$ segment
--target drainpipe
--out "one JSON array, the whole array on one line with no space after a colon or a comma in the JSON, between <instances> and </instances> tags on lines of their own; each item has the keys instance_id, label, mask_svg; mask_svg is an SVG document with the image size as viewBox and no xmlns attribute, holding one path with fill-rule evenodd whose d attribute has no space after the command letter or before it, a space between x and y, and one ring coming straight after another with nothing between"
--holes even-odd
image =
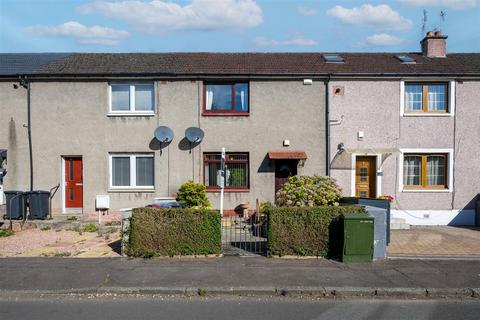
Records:
<instances>
[{"instance_id":1,"label":"drainpipe","mask_svg":"<svg viewBox=\"0 0 480 320\"><path fill-rule=\"evenodd\" d=\"M330 118L329 113L330 115L329 96L329 89L330 75L329 73L327 80L324 81L325 87L325 115L326 127L325 131L326 135L326 168L325 172L326 176L330 177Z\"/></svg>"},{"instance_id":2,"label":"drainpipe","mask_svg":"<svg viewBox=\"0 0 480 320\"><path fill-rule=\"evenodd\" d=\"M27 76L19 76L19 83L23 88L27 90L27 126L26 124L28 138L29 150L30 173L30 191L33 191L33 156L32 147L31 124L31 104L30 85L30 81L28 80ZM18 88L18 86L14 84L14 88Z\"/></svg>"},{"instance_id":3,"label":"drainpipe","mask_svg":"<svg viewBox=\"0 0 480 320\"><path fill-rule=\"evenodd\" d=\"M31 100L30 87L30 83L26 76L25 80L27 88L27 103L28 123L27 122L28 130L27 129L28 134L29 150L30 170L30 191L33 191L33 159L32 144L31 123Z\"/></svg>"}]
</instances>

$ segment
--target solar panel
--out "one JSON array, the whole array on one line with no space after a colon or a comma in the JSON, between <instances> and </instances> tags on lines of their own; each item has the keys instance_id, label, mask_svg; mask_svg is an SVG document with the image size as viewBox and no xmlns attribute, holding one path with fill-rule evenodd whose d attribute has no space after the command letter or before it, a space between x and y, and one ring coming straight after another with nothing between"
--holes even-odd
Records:
<instances>
[{"instance_id":1,"label":"solar panel","mask_svg":"<svg viewBox=\"0 0 480 320\"><path fill-rule=\"evenodd\" d=\"M394 56L403 63L416 63L416 61L411 57L407 55L403 54L399 54L399 55Z\"/></svg>"},{"instance_id":2,"label":"solar panel","mask_svg":"<svg viewBox=\"0 0 480 320\"><path fill-rule=\"evenodd\" d=\"M334 62L338 63L340 62L344 62L343 56L342 58L339 54L323 54L323 58L327 63Z\"/></svg>"}]
</instances>

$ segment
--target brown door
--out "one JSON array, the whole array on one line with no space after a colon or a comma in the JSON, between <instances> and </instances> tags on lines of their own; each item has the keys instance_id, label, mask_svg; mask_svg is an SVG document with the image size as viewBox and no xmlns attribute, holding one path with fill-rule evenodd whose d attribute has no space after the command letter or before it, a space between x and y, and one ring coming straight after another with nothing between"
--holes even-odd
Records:
<instances>
[{"instance_id":1,"label":"brown door","mask_svg":"<svg viewBox=\"0 0 480 320\"><path fill-rule=\"evenodd\" d=\"M64 157L65 165L65 209L79 209L83 207L83 178L82 157Z\"/></svg>"},{"instance_id":2,"label":"brown door","mask_svg":"<svg viewBox=\"0 0 480 320\"><path fill-rule=\"evenodd\" d=\"M355 184L356 182L355 195L356 197L367 198L376 198L376 156L356 156L356 163Z\"/></svg>"},{"instance_id":3,"label":"brown door","mask_svg":"<svg viewBox=\"0 0 480 320\"><path fill-rule=\"evenodd\" d=\"M290 177L297 175L298 160L275 160L275 194L281 189L284 184L288 182Z\"/></svg>"}]
</instances>

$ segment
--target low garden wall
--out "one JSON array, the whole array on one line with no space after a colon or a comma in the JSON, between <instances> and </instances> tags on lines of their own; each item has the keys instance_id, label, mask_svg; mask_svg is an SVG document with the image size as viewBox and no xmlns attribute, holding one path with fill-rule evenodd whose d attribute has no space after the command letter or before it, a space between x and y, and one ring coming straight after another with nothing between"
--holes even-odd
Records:
<instances>
[{"instance_id":1,"label":"low garden wall","mask_svg":"<svg viewBox=\"0 0 480 320\"><path fill-rule=\"evenodd\" d=\"M211 209L179 209L137 208L133 210L128 230L128 241L125 247L125 252L128 256L143 257L163 256L186 255L196 255L217 254L221 253L221 220L219 212Z\"/></svg>"},{"instance_id":2,"label":"low garden wall","mask_svg":"<svg viewBox=\"0 0 480 320\"><path fill-rule=\"evenodd\" d=\"M338 226L337 222L342 214L353 213L366 213L365 207L359 206L322 206L320 207L266 207L263 212L268 218L268 248L269 254L279 256L291 255L324 257L329 255L335 250L334 246L338 244L331 239L341 239L342 234L333 234Z\"/></svg>"}]
</instances>

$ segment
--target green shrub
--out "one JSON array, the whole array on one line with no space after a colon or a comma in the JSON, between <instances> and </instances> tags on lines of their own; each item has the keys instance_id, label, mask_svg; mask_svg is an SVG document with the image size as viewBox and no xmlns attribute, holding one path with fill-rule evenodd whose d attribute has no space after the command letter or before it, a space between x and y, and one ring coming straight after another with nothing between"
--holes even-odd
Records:
<instances>
[{"instance_id":1,"label":"green shrub","mask_svg":"<svg viewBox=\"0 0 480 320\"><path fill-rule=\"evenodd\" d=\"M79 219L75 216L70 216L66 218L68 219L66 220L71 221L76 221Z\"/></svg>"},{"instance_id":2,"label":"green shrub","mask_svg":"<svg viewBox=\"0 0 480 320\"><path fill-rule=\"evenodd\" d=\"M210 203L206 193L206 189L204 185L200 183L195 183L192 179L182 184L178 191L176 200L180 202L187 207L200 207L206 208L210 207Z\"/></svg>"},{"instance_id":3,"label":"green shrub","mask_svg":"<svg viewBox=\"0 0 480 320\"><path fill-rule=\"evenodd\" d=\"M15 233L12 230L8 229L0 229L0 237L6 237L11 236Z\"/></svg>"},{"instance_id":4,"label":"green shrub","mask_svg":"<svg viewBox=\"0 0 480 320\"><path fill-rule=\"evenodd\" d=\"M276 204L279 206L295 206L299 207L306 206L312 207L317 206L337 205L341 197L341 190L334 179L315 175L313 176L294 176L290 178L288 183L284 184L282 188L276 193Z\"/></svg>"},{"instance_id":5,"label":"green shrub","mask_svg":"<svg viewBox=\"0 0 480 320\"><path fill-rule=\"evenodd\" d=\"M338 219L342 214L351 213L366 213L365 207L360 206L324 206L320 207L266 207L264 210L268 218L268 249L270 254L281 256L288 255L311 256L323 257L332 252L333 243L329 241L342 236L339 234L330 234L331 231L335 229Z\"/></svg>"},{"instance_id":6,"label":"green shrub","mask_svg":"<svg viewBox=\"0 0 480 320\"><path fill-rule=\"evenodd\" d=\"M138 208L133 210L129 231L129 240L126 246L126 254L130 256L143 257L184 255L196 255L217 254L221 252L221 219L218 211L207 209L199 209L183 208L179 209L157 208Z\"/></svg>"},{"instance_id":7,"label":"green shrub","mask_svg":"<svg viewBox=\"0 0 480 320\"><path fill-rule=\"evenodd\" d=\"M88 232L96 232L98 231L98 227L94 224L92 223L91 223L84 225L83 230L83 231Z\"/></svg>"},{"instance_id":8,"label":"green shrub","mask_svg":"<svg viewBox=\"0 0 480 320\"><path fill-rule=\"evenodd\" d=\"M51 230L51 227L49 226L44 226L39 229L42 231L47 231Z\"/></svg>"}]
</instances>

